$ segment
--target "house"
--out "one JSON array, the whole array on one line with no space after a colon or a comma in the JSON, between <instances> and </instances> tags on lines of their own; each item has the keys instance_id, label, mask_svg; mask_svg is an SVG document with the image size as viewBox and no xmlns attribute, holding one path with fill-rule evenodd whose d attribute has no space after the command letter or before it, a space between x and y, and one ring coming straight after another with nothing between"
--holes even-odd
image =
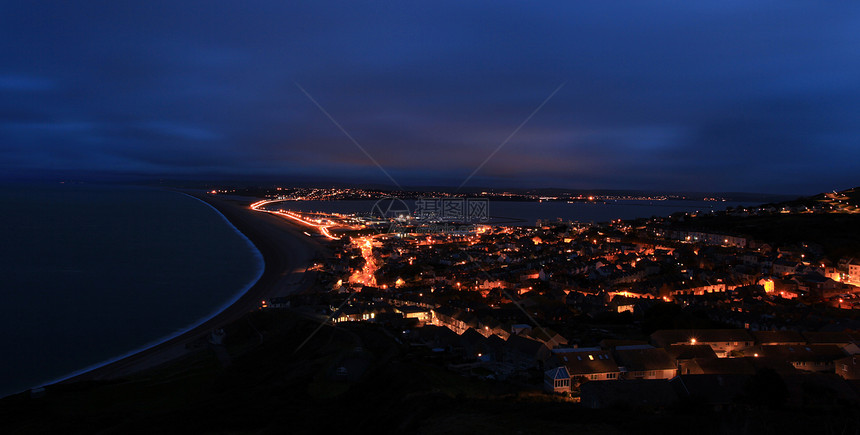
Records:
<instances>
[{"instance_id":1,"label":"house","mask_svg":"<svg viewBox=\"0 0 860 435\"><path fill-rule=\"evenodd\" d=\"M686 362L682 374L686 374L699 375L703 374L708 375L755 375L756 369L747 358L695 358Z\"/></svg>"},{"instance_id":2,"label":"house","mask_svg":"<svg viewBox=\"0 0 860 435\"><path fill-rule=\"evenodd\" d=\"M404 318L411 319L413 318L418 320L421 323L427 322L431 319L432 315L430 309L411 305L401 305L403 306L396 307L395 311L402 314Z\"/></svg>"},{"instance_id":3,"label":"house","mask_svg":"<svg viewBox=\"0 0 860 435\"><path fill-rule=\"evenodd\" d=\"M833 362L846 356L839 346L826 344L822 345L809 344L800 346L790 345L778 345L760 346L758 354L765 357L787 361L793 365L796 369L809 372L818 372L831 371L835 368Z\"/></svg>"},{"instance_id":4,"label":"house","mask_svg":"<svg viewBox=\"0 0 860 435\"><path fill-rule=\"evenodd\" d=\"M829 344L836 345L840 347L845 347L852 343L853 339L848 333L844 332L814 331L804 332L803 335L806 339L808 344Z\"/></svg>"},{"instance_id":5,"label":"house","mask_svg":"<svg viewBox=\"0 0 860 435\"><path fill-rule=\"evenodd\" d=\"M367 321L375 319L376 315L376 311L354 306L350 306L342 309L333 316L332 321L336 323L355 321Z\"/></svg>"},{"instance_id":6,"label":"house","mask_svg":"<svg viewBox=\"0 0 860 435\"><path fill-rule=\"evenodd\" d=\"M457 319L459 312L460 311L449 307L440 307L433 310L431 318L433 325L447 327L459 335L469 327Z\"/></svg>"},{"instance_id":7,"label":"house","mask_svg":"<svg viewBox=\"0 0 860 435\"><path fill-rule=\"evenodd\" d=\"M607 308L611 310L620 313L627 311L631 312L631 313L635 312L637 301L638 303L638 298L635 298L617 295L613 297L609 304L607 304Z\"/></svg>"},{"instance_id":8,"label":"house","mask_svg":"<svg viewBox=\"0 0 860 435\"><path fill-rule=\"evenodd\" d=\"M796 276L791 279L797 283L798 289L819 298L824 298L833 296L839 294L842 290L842 285L830 278L824 276L817 272L812 272Z\"/></svg>"},{"instance_id":9,"label":"house","mask_svg":"<svg viewBox=\"0 0 860 435\"><path fill-rule=\"evenodd\" d=\"M726 291L726 283L693 280L688 282L679 284L675 283L671 285L664 286L661 290L660 295L661 297L690 295L704 295L708 293L720 293Z\"/></svg>"},{"instance_id":10,"label":"house","mask_svg":"<svg viewBox=\"0 0 860 435\"><path fill-rule=\"evenodd\" d=\"M754 344L754 339L746 329L706 329L704 330L659 330L651 334L651 341L655 346L664 348L674 344L708 344L720 358L730 356L732 352L739 351Z\"/></svg>"},{"instance_id":11,"label":"house","mask_svg":"<svg viewBox=\"0 0 860 435\"><path fill-rule=\"evenodd\" d=\"M586 348L584 349L567 349L563 352L555 353L560 361L566 368L571 377L573 385L577 385L587 381L593 381L616 380L620 378L621 372L610 352L603 350Z\"/></svg>"},{"instance_id":12,"label":"house","mask_svg":"<svg viewBox=\"0 0 860 435\"><path fill-rule=\"evenodd\" d=\"M860 379L860 356L852 355L834 361L834 365L835 373L846 380L855 380Z\"/></svg>"},{"instance_id":13,"label":"house","mask_svg":"<svg viewBox=\"0 0 860 435\"><path fill-rule=\"evenodd\" d=\"M600 348L605 349L612 350L619 346L647 345L649 344L644 341L636 340L614 339L604 339L599 342Z\"/></svg>"},{"instance_id":14,"label":"house","mask_svg":"<svg viewBox=\"0 0 860 435\"><path fill-rule=\"evenodd\" d=\"M549 348L554 348L568 344L568 340L554 331L547 328L539 327L531 330L524 331L521 335L528 338L542 342Z\"/></svg>"},{"instance_id":15,"label":"house","mask_svg":"<svg viewBox=\"0 0 860 435\"><path fill-rule=\"evenodd\" d=\"M521 369L538 368L542 368L552 355L550 349L541 342L516 335L511 335L505 343L502 350L504 354L504 359Z\"/></svg>"},{"instance_id":16,"label":"house","mask_svg":"<svg viewBox=\"0 0 860 435\"><path fill-rule=\"evenodd\" d=\"M749 356L742 358L747 361L755 368L757 373L763 369L768 369L772 370L781 376L792 375L802 373L796 369L794 365L787 361L779 358L774 358L758 355L760 356Z\"/></svg>"},{"instance_id":17,"label":"house","mask_svg":"<svg viewBox=\"0 0 860 435\"><path fill-rule=\"evenodd\" d=\"M501 322L494 317L489 315L486 315L480 319L478 332L487 337L492 335L496 335L505 340L511 335L509 326Z\"/></svg>"},{"instance_id":18,"label":"house","mask_svg":"<svg viewBox=\"0 0 860 435\"><path fill-rule=\"evenodd\" d=\"M547 392L569 392L571 388L571 377L564 365L544 372L544 387Z\"/></svg>"},{"instance_id":19,"label":"house","mask_svg":"<svg viewBox=\"0 0 860 435\"><path fill-rule=\"evenodd\" d=\"M401 313L395 312L381 312L375 317L374 321L379 324L395 329L405 330L420 325L418 322L413 319L406 320Z\"/></svg>"},{"instance_id":20,"label":"house","mask_svg":"<svg viewBox=\"0 0 860 435\"><path fill-rule=\"evenodd\" d=\"M462 355L466 358L475 358L487 360L492 359L493 347L488 343L488 338L473 329L470 329L459 336L460 340L460 347L462 350Z\"/></svg>"},{"instance_id":21,"label":"house","mask_svg":"<svg viewBox=\"0 0 860 435\"><path fill-rule=\"evenodd\" d=\"M860 282L860 259L851 259L847 266L848 273L850 280L856 282Z\"/></svg>"},{"instance_id":22,"label":"house","mask_svg":"<svg viewBox=\"0 0 860 435\"><path fill-rule=\"evenodd\" d=\"M800 333L795 331L751 331L750 333L755 340L755 343L759 345L802 345L807 343L807 339Z\"/></svg>"},{"instance_id":23,"label":"house","mask_svg":"<svg viewBox=\"0 0 860 435\"><path fill-rule=\"evenodd\" d=\"M690 374L692 369L688 366L690 361L697 359L703 360L710 359L716 359L717 355L709 345L699 344L694 345L686 344L675 344L666 348L667 352L675 361L680 374Z\"/></svg>"},{"instance_id":24,"label":"house","mask_svg":"<svg viewBox=\"0 0 860 435\"><path fill-rule=\"evenodd\" d=\"M413 329L411 338L416 342L424 345L432 349L452 350L460 344L460 337L448 328L434 325L425 325L425 326Z\"/></svg>"},{"instance_id":25,"label":"house","mask_svg":"<svg viewBox=\"0 0 860 435\"><path fill-rule=\"evenodd\" d=\"M527 324L515 324L511 325L511 333L514 334L519 335L531 330L531 326Z\"/></svg>"},{"instance_id":26,"label":"house","mask_svg":"<svg viewBox=\"0 0 860 435\"><path fill-rule=\"evenodd\" d=\"M602 409L615 407L626 408L634 408L651 410L655 408L663 408L673 406L678 403L679 397L669 382L665 380L622 380L615 382L589 382L582 385L580 394L582 406L593 409Z\"/></svg>"},{"instance_id":27,"label":"house","mask_svg":"<svg viewBox=\"0 0 860 435\"><path fill-rule=\"evenodd\" d=\"M674 359L677 361L689 360L695 358L717 358L716 354L710 346L706 344L697 344L693 345L689 344L673 344L666 348L667 353Z\"/></svg>"},{"instance_id":28,"label":"house","mask_svg":"<svg viewBox=\"0 0 860 435\"><path fill-rule=\"evenodd\" d=\"M665 349L659 348L636 346L620 346L615 349L614 354L615 358L624 379L670 379L678 374L674 359L667 353Z\"/></svg>"},{"instance_id":29,"label":"house","mask_svg":"<svg viewBox=\"0 0 860 435\"><path fill-rule=\"evenodd\" d=\"M772 267L772 273L777 276L785 276L790 275L795 273L800 264L794 261L787 260L783 259L778 259L773 262Z\"/></svg>"}]
</instances>

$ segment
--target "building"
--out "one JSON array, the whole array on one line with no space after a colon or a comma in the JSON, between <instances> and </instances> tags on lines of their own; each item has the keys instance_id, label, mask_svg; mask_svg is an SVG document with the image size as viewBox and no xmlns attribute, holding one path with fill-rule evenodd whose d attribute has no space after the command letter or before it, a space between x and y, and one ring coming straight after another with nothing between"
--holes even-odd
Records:
<instances>
[{"instance_id":1,"label":"building","mask_svg":"<svg viewBox=\"0 0 860 435\"><path fill-rule=\"evenodd\" d=\"M846 347L854 341L848 333L842 332L818 331L810 331L802 333L808 344L830 344L842 347Z\"/></svg>"},{"instance_id":2,"label":"building","mask_svg":"<svg viewBox=\"0 0 860 435\"><path fill-rule=\"evenodd\" d=\"M807 343L807 339L800 333L795 331L751 331L750 333L753 337L757 345L802 345Z\"/></svg>"},{"instance_id":3,"label":"building","mask_svg":"<svg viewBox=\"0 0 860 435\"><path fill-rule=\"evenodd\" d=\"M570 349L563 352L557 352L556 356L566 368L571 377L573 386L575 386L587 381L595 381L616 380L620 378L621 373L617 364L610 352L602 350L592 349Z\"/></svg>"},{"instance_id":4,"label":"building","mask_svg":"<svg viewBox=\"0 0 860 435\"><path fill-rule=\"evenodd\" d=\"M853 259L847 264L847 268L850 281L860 283L860 259Z\"/></svg>"},{"instance_id":5,"label":"building","mask_svg":"<svg viewBox=\"0 0 860 435\"><path fill-rule=\"evenodd\" d=\"M736 352L753 345L755 340L746 329L707 329L705 330L659 330L651 334L651 341L655 346L665 348L671 345L678 344L708 344L719 357L727 357L732 355L732 352Z\"/></svg>"},{"instance_id":6,"label":"building","mask_svg":"<svg viewBox=\"0 0 860 435\"><path fill-rule=\"evenodd\" d=\"M421 325L422 324L430 320L432 316L431 315L431 311L430 309L417 306L407 305L403 305L398 307L395 307L395 311L401 313L404 318L411 319L417 319Z\"/></svg>"},{"instance_id":7,"label":"building","mask_svg":"<svg viewBox=\"0 0 860 435\"><path fill-rule=\"evenodd\" d=\"M550 349L541 342L515 335L511 335L505 343L503 347L504 359L517 367L522 369L537 368L542 368L552 355Z\"/></svg>"},{"instance_id":8,"label":"building","mask_svg":"<svg viewBox=\"0 0 860 435\"><path fill-rule=\"evenodd\" d=\"M670 345L666 351L675 361L680 374L690 374L694 369L694 360L717 359L717 356L710 346L702 344L693 345L687 344Z\"/></svg>"},{"instance_id":9,"label":"building","mask_svg":"<svg viewBox=\"0 0 860 435\"><path fill-rule=\"evenodd\" d=\"M860 379L860 357L854 355L846 357L834 361L834 365L835 373L846 380L855 380Z\"/></svg>"},{"instance_id":10,"label":"building","mask_svg":"<svg viewBox=\"0 0 860 435\"><path fill-rule=\"evenodd\" d=\"M779 345L761 346L758 352L760 356L789 362L798 370L809 372L825 372L834 370L834 362L846 356L839 346L830 344L824 344L820 345L812 344L808 345Z\"/></svg>"},{"instance_id":11,"label":"building","mask_svg":"<svg viewBox=\"0 0 860 435\"><path fill-rule=\"evenodd\" d=\"M550 370L547 370L544 375L544 387L547 392L557 392L561 393L570 391L571 387L571 377L564 365Z\"/></svg>"},{"instance_id":12,"label":"building","mask_svg":"<svg viewBox=\"0 0 860 435\"><path fill-rule=\"evenodd\" d=\"M614 354L617 363L624 379L671 379L677 375L677 370L675 361L664 349L647 346L620 346L615 349Z\"/></svg>"},{"instance_id":13,"label":"building","mask_svg":"<svg viewBox=\"0 0 860 435\"><path fill-rule=\"evenodd\" d=\"M777 276L785 276L795 274L800 264L794 261L787 260L783 259L779 259L774 261L772 265L772 273Z\"/></svg>"},{"instance_id":14,"label":"building","mask_svg":"<svg viewBox=\"0 0 860 435\"><path fill-rule=\"evenodd\" d=\"M521 335L527 338L542 342L549 348L554 348L568 344L568 340L556 332L546 328L539 327L530 330L524 331Z\"/></svg>"},{"instance_id":15,"label":"building","mask_svg":"<svg viewBox=\"0 0 860 435\"><path fill-rule=\"evenodd\" d=\"M696 358L685 362L683 369L682 374L686 374L699 375L703 374L708 375L712 374L723 375L755 375L756 369L747 358Z\"/></svg>"}]
</instances>

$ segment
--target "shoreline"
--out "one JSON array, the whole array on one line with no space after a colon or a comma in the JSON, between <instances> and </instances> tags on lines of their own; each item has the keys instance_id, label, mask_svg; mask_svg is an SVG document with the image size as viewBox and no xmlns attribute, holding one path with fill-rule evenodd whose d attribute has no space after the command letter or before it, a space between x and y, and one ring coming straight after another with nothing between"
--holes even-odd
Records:
<instances>
[{"instance_id":1,"label":"shoreline","mask_svg":"<svg viewBox=\"0 0 860 435\"><path fill-rule=\"evenodd\" d=\"M182 329L169 335L158 338L135 349L115 357L102 361L60 377L30 388L39 388L60 383L99 369L146 351L177 338L201 326L234 304L260 280L265 270L265 260L262 254L255 244L226 217L223 213L206 201L184 192L176 191L175 193L186 196L205 205L213 211L248 244L251 249L257 265L253 277L245 284L226 302L201 318L194 321Z\"/></svg>"},{"instance_id":2,"label":"shoreline","mask_svg":"<svg viewBox=\"0 0 860 435\"><path fill-rule=\"evenodd\" d=\"M303 234L297 225L276 216L251 210L248 205L238 201L218 198L202 193L191 193L176 191L204 203L215 211L232 227L253 246L262 261L262 267L256 279L250 281L236 296L210 315L196 322L183 331L110 360L81 370L57 380L46 383L41 387L85 381L93 381L117 379L155 367L185 355L195 350L188 346L208 337L211 332L232 322L249 312L259 308L260 301L305 290L308 285L305 271L314 258L327 252L325 246Z\"/></svg>"}]
</instances>

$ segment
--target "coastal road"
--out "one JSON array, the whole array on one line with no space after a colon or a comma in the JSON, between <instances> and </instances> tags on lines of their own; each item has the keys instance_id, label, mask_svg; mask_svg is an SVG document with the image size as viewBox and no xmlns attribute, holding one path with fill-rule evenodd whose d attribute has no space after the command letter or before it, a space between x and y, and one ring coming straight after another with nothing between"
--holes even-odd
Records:
<instances>
[{"instance_id":1,"label":"coastal road","mask_svg":"<svg viewBox=\"0 0 860 435\"><path fill-rule=\"evenodd\" d=\"M90 380L106 380L120 378L164 363L190 353L189 345L206 339L213 330L224 327L249 312L259 308L261 301L305 291L313 284L306 271L315 258L326 258L329 254L327 247L318 240L304 234L304 229L291 221L273 214L251 211L248 203L218 198L213 195L195 193L194 196L210 204L225 216L233 225L253 242L264 258L265 268L259 280L232 305L200 325L174 338L117 361L72 377L61 382L65 383Z\"/></svg>"}]
</instances>

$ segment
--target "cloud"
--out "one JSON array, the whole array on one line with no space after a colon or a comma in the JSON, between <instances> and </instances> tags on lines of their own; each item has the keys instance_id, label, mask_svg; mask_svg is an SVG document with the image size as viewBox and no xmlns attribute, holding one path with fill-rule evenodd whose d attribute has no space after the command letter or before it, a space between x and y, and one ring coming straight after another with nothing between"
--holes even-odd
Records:
<instances>
[{"instance_id":1,"label":"cloud","mask_svg":"<svg viewBox=\"0 0 860 435\"><path fill-rule=\"evenodd\" d=\"M860 4L838 1L825 8L809 3L772 1L571 3L469 2L442 1L426 6L404 3L259 1L237 4L153 1L138 5L117 2L5 4L0 19L0 37L9 42L0 47L0 146L10 158L0 165L122 167L158 173L302 174L324 178L333 172L357 178L380 176L378 169L293 85L298 81L387 169L406 179L459 184L562 81L566 86L478 173L472 183L625 188L744 190L820 190L851 181L856 168L832 156L857 156L860 60L854 54L860 43ZM799 170L811 176L804 186L795 183Z\"/></svg>"},{"instance_id":2,"label":"cloud","mask_svg":"<svg viewBox=\"0 0 860 435\"><path fill-rule=\"evenodd\" d=\"M0 92L32 92L47 91L53 89L55 85L51 80L37 77L8 75L0 75Z\"/></svg>"}]
</instances>

